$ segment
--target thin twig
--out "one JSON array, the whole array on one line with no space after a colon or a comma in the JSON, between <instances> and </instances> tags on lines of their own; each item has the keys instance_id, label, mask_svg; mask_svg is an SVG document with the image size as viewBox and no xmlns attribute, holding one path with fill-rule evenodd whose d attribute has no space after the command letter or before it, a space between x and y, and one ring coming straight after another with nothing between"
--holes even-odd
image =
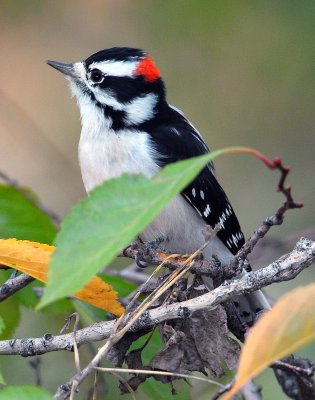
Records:
<instances>
[{"instance_id":1,"label":"thin twig","mask_svg":"<svg viewBox=\"0 0 315 400\"><path fill-rule=\"evenodd\" d=\"M234 378L232 381L225 385L213 396L211 400L218 400L220 397L231 389L234 383Z\"/></svg>"},{"instance_id":2,"label":"thin twig","mask_svg":"<svg viewBox=\"0 0 315 400\"><path fill-rule=\"evenodd\" d=\"M71 314L70 314L61 330L60 331L61 334L68 330L70 326L72 320L75 318L73 333L73 344L74 352L75 364L77 372L78 373L82 372L81 371L80 364L80 359L79 355L77 342L76 337L77 332L79 327L80 317L79 313L75 312Z\"/></svg>"},{"instance_id":3,"label":"thin twig","mask_svg":"<svg viewBox=\"0 0 315 400\"><path fill-rule=\"evenodd\" d=\"M99 367L95 367L96 370L106 372L110 372L115 371L125 373L141 374L152 375L158 375L175 377L196 380L203 381L221 387L219 388L224 388L224 385L216 381L206 378L193 375L184 374L166 371L148 370L135 369L123 368L113 368Z\"/></svg>"},{"instance_id":4,"label":"thin twig","mask_svg":"<svg viewBox=\"0 0 315 400\"><path fill-rule=\"evenodd\" d=\"M117 373L113 367L112 371L108 371L113 375L118 378L121 383L126 387L131 396L133 400L136 400L135 392L131 387L128 382ZM95 367L99 370L100 370L99 367Z\"/></svg>"},{"instance_id":5,"label":"thin twig","mask_svg":"<svg viewBox=\"0 0 315 400\"><path fill-rule=\"evenodd\" d=\"M276 368L281 369L300 376L301 375L305 375L306 377L310 377L314 375L315 370L315 366L314 363L311 367L307 368L300 367L280 360L275 362L271 365L272 368Z\"/></svg>"},{"instance_id":6,"label":"thin twig","mask_svg":"<svg viewBox=\"0 0 315 400\"><path fill-rule=\"evenodd\" d=\"M294 209L303 207L303 204L295 201L292 196L290 185L286 186L285 183L287 176L291 168L283 166L282 162L280 158L276 158L272 161L267 159L263 156L262 161L271 169L278 169L280 172L280 176L278 184L277 191L283 194L286 200L282 206L277 210L275 214L265 219L262 224L245 243L233 259L229 267L231 277L241 271L247 256L252 252L258 241L262 239L268 232L272 226L279 225L283 223L285 213L290 209Z\"/></svg>"},{"instance_id":7,"label":"thin twig","mask_svg":"<svg viewBox=\"0 0 315 400\"><path fill-rule=\"evenodd\" d=\"M41 371L40 369L41 365L41 358L38 356L37 356L29 362L29 363L31 367L34 371L35 375L35 385L40 387L42 386Z\"/></svg>"}]
</instances>

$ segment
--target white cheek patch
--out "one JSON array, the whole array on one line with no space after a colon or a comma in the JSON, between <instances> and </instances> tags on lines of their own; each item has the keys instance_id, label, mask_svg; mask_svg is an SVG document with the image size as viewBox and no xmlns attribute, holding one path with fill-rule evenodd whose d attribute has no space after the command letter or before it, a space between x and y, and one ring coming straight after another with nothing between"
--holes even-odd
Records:
<instances>
[{"instance_id":1,"label":"white cheek patch","mask_svg":"<svg viewBox=\"0 0 315 400\"><path fill-rule=\"evenodd\" d=\"M111 76L122 77L133 77L138 64L139 60L135 61L118 61L106 60L108 61L98 62L92 63L89 67L90 70L94 68L96 68L103 72L103 73Z\"/></svg>"},{"instance_id":2,"label":"white cheek patch","mask_svg":"<svg viewBox=\"0 0 315 400\"><path fill-rule=\"evenodd\" d=\"M126 116L124 119L126 125L130 125L137 124L144 122L150 119L154 116L155 112L155 107L158 100L158 96L152 93L147 94L147 95L135 98L133 101L124 105L124 111L126 112Z\"/></svg>"}]
</instances>

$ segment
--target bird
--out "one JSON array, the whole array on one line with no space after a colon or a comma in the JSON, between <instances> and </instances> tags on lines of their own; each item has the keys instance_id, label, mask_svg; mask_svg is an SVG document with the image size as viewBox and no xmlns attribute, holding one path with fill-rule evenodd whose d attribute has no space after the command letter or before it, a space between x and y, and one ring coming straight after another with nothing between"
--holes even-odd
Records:
<instances>
[{"instance_id":1,"label":"bird","mask_svg":"<svg viewBox=\"0 0 315 400\"><path fill-rule=\"evenodd\" d=\"M119 176L124 173L141 174L150 178L165 166L171 163L208 153L210 150L201 134L181 111L167 101L165 84L151 55L141 49L126 47L115 47L99 51L82 61L67 64L55 61L47 61L48 65L63 73L69 82L71 91L76 99L80 111L82 128L78 148L80 168L85 189L88 193L103 182ZM214 164L210 161L196 178L165 206L161 212L139 236L143 242L151 242L162 239L164 248L171 252L185 254L194 252L203 245L205 240L202 231L205 225L214 226L220 222L220 229L215 237L203 251L204 258L209 260L214 256L224 265L228 265L244 244L245 239L238 220L227 196L218 181ZM259 312L271 308L261 290L235 298L234 304L242 323L246 326L252 326ZM251 266L247 264L244 273L250 272Z\"/></svg>"}]
</instances>

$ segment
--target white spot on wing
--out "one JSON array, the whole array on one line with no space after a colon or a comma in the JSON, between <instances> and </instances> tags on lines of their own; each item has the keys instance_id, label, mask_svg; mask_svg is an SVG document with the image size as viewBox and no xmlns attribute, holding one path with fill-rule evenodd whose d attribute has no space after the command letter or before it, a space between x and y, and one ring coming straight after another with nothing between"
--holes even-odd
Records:
<instances>
[{"instance_id":1,"label":"white spot on wing","mask_svg":"<svg viewBox=\"0 0 315 400\"><path fill-rule=\"evenodd\" d=\"M209 204L208 205L207 203L206 208L203 214L206 218L210 215L211 210Z\"/></svg>"},{"instance_id":2,"label":"white spot on wing","mask_svg":"<svg viewBox=\"0 0 315 400\"><path fill-rule=\"evenodd\" d=\"M193 187L192 192L193 197L196 197L196 189L194 188Z\"/></svg>"},{"instance_id":3,"label":"white spot on wing","mask_svg":"<svg viewBox=\"0 0 315 400\"><path fill-rule=\"evenodd\" d=\"M232 237L234 245L237 246L237 239L234 235L233 233L232 236Z\"/></svg>"},{"instance_id":4,"label":"white spot on wing","mask_svg":"<svg viewBox=\"0 0 315 400\"><path fill-rule=\"evenodd\" d=\"M179 131L175 128L174 127L170 129L172 130L171 131L177 135L178 136L180 136L181 135Z\"/></svg>"},{"instance_id":5,"label":"white spot on wing","mask_svg":"<svg viewBox=\"0 0 315 400\"><path fill-rule=\"evenodd\" d=\"M202 190L200 190L200 196L203 201L205 198L204 191Z\"/></svg>"}]
</instances>

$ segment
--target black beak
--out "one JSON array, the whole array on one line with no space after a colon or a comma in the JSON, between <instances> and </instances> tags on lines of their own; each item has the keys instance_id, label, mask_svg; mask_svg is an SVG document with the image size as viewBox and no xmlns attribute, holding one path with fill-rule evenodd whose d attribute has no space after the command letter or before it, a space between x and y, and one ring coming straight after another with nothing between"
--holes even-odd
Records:
<instances>
[{"instance_id":1,"label":"black beak","mask_svg":"<svg viewBox=\"0 0 315 400\"><path fill-rule=\"evenodd\" d=\"M55 61L51 61L49 60L48 59L47 64L61 72L65 75L73 78L77 78L77 76L75 72L74 65L72 64L67 64Z\"/></svg>"}]
</instances>

